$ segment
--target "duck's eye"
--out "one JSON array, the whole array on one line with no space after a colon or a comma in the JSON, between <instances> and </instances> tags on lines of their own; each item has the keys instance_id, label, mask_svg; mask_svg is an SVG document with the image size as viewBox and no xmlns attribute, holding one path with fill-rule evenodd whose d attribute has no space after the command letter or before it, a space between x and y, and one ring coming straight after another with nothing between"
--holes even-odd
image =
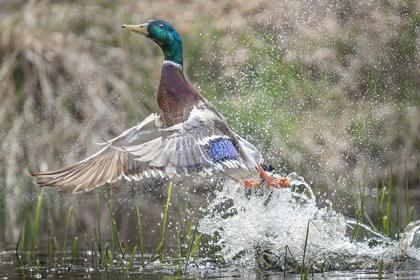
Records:
<instances>
[{"instance_id":1,"label":"duck's eye","mask_svg":"<svg viewBox=\"0 0 420 280\"><path fill-rule=\"evenodd\" d=\"M160 28L163 28L164 26L165 25L162 24L158 25Z\"/></svg>"}]
</instances>

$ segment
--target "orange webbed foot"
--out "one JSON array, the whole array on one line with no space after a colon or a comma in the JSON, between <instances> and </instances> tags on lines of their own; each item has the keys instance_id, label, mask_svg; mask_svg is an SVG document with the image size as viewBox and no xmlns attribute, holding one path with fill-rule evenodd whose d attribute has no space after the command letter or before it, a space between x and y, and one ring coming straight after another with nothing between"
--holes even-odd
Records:
<instances>
[{"instance_id":1,"label":"orange webbed foot","mask_svg":"<svg viewBox=\"0 0 420 280\"><path fill-rule=\"evenodd\" d=\"M258 165L258 170L268 185L275 188L286 188L290 187L290 183L288 179L286 178L280 177L274 178L274 176L272 175L267 174L267 172L260 166L262 165Z\"/></svg>"},{"instance_id":2,"label":"orange webbed foot","mask_svg":"<svg viewBox=\"0 0 420 280\"><path fill-rule=\"evenodd\" d=\"M243 186L247 188L259 188L261 187L261 183L257 181L249 181L245 180L244 182L243 180Z\"/></svg>"}]
</instances>

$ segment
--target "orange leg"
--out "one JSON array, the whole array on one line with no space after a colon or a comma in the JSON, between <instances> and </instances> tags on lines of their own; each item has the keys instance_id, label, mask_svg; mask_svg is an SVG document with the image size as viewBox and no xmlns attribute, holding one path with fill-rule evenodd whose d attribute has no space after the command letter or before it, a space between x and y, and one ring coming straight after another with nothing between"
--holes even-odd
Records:
<instances>
[{"instance_id":1,"label":"orange leg","mask_svg":"<svg viewBox=\"0 0 420 280\"><path fill-rule=\"evenodd\" d=\"M259 188L261 187L261 183L257 181L249 181L245 180L244 182L243 180L243 186L247 188Z\"/></svg>"},{"instance_id":2,"label":"orange leg","mask_svg":"<svg viewBox=\"0 0 420 280\"><path fill-rule=\"evenodd\" d=\"M268 175L259 164L258 166L258 170L268 185L275 188L286 188L290 187L290 183L288 179L283 177L273 178L273 175Z\"/></svg>"}]
</instances>

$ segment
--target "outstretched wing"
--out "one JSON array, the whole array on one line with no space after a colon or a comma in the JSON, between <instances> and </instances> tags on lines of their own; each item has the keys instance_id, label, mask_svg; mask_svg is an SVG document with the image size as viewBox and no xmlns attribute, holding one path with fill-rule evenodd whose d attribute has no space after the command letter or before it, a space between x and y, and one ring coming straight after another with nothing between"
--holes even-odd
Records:
<instances>
[{"instance_id":1,"label":"outstretched wing","mask_svg":"<svg viewBox=\"0 0 420 280\"><path fill-rule=\"evenodd\" d=\"M238 143L238 139L232 131L220 117L212 111L202 107L193 109L187 121L171 127L159 130L164 134L162 136L151 141L137 145L124 146L120 147L110 146L119 151L124 151L134 156L136 161L147 163L148 168L143 171L146 174L153 173L171 177L175 175L188 175L196 173L203 175L207 174L211 175L213 168L223 171L226 168L237 168L252 169L255 164L251 164L244 159L241 153L248 153L244 143Z\"/></svg>"},{"instance_id":2,"label":"outstretched wing","mask_svg":"<svg viewBox=\"0 0 420 280\"><path fill-rule=\"evenodd\" d=\"M260 153L256 148L233 132L220 115L204 106L193 109L187 121L168 128L161 129L156 125L161 119L156 115L151 115L140 124L126 131L119 136L102 144L107 146L100 151L87 159L65 168L59 170L46 172L30 172L31 176L41 179L37 184L43 187L59 187L63 189L76 185L73 193L91 190L106 183L111 183L122 178L129 180L139 180L144 177L168 176L169 177L193 174L197 173L203 176L212 174L213 169L224 171L227 168L241 168L253 171L261 160Z\"/></svg>"},{"instance_id":3,"label":"outstretched wing","mask_svg":"<svg viewBox=\"0 0 420 280\"><path fill-rule=\"evenodd\" d=\"M153 114L148 117L140 124L126 131L119 136L107 142L101 144L108 145L95 154L84 160L65 168L53 171L41 172L29 172L31 176L43 180L36 183L43 187L60 187L60 190L65 189L71 186L76 186L74 193L91 190L106 183L111 183L124 177L129 180L137 178L137 174L147 168L147 164L134 160L134 157L127 152L110 148L109 145L127 145L135 143L142 143L160 136L161 133L156 125L160 120L158 115Z\"/></svg>"}]
</instances>

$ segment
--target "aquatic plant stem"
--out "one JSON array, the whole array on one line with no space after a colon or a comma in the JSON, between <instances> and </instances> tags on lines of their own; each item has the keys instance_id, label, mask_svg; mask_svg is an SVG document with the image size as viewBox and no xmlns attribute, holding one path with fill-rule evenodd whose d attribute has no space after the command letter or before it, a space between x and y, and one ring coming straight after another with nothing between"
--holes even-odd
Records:
<instances>
[{"instance_id":1,"label":"aquatic plant stem","mask_svg":"<svg viewBox=\"0 0 420 280\"><path fill-rule=\"evenodd\" d=\"M104 258L102 264L104 269L107 270L108 268L108 262L112 264L112 255L110 249L109 251L109 246L108 241L105 245L105 249Z\"/></svg>"},{"instance_id":2,"label":"aquatic plant stem","mask_svg":"<svg viewBox=\"0 0 420 280\"><path fill-rule=\"evenodd\" d=\"M143 261L144 257L143 238L142 232L141 221L141 220L139 208L139 198L137 194L136 196L136 204L137 220L138 226L139 238L140 246L141 258Z\"/></svg>"},{"instance_id":3,"label":"aquatic plant stem","mask_svg":"<svg viewBox=\"0 0 420 280\"><path fill-rule=\"evenodd\" d=\"M52 251L51 230L52 222L50 219L48 222L48 261L50 265L52 262Z\"/></svg>"},{"instance_id":4,"label":"aquatic plant stem","mask_svg":"<svg viewBox=\"0 0 420 280\"><path fill-rule=\"evenodd\" d=\"M305 263L306 251L308 241L309 231L310 220L308 220L306 235L304 247L304 251L302 260L301 271L301 279L303 279L304 273L304 267Z\"/></svg>"},{"instance_id":5,"label":"aquatic plant stem","mask_svg":"<svg viewBox=\"0 0 420 280\"><path fill-rule=\"evenodd\" d=\"M386 232L389 237L391 234L390 229L391 221L390 216L391 212L391 208L392 190L392 166L390 167L389 184L388 196L387 211L387 225L388 233Z\"/></svg>"},{"instance_id":6,"label":"aquatic plant stem","mask_svg":"<svg viewBox=\"0 0 420 280\"><path fill-rule=\"evenodd\" d=\"M408 224L412 221L412 217L410 215L410 209L409 194L409 190L408 175L407 166L407 162L405 159L405 182L406 200L406 210L407 224Z\"/></svg>"},{"instance_id":7,"label":"aquatic plant stem","mask_svg":"<svg viewBox=\"0 0 420 280\"><path fill-rule=\"evenodd\" d=\"M396 191L397 203L397 219L396 223L397 229L397 240L399 240L400 233L401 227L401 217L400 208L400 191L397 187Z\"/></svg>"},{"instance_id":8,"label":"aquatic plant stem","mask_svg":"<svg viewBox=\"0 0 420 280\"><path fill-rule=\"evenodd\" d=\"M75 267L76 263L77 246L78 241L78 237L75 237L74 243L73 254L73 267Z\"/></svg>"},{"instance_id":9,"label":"aquatic plant stem","mask_svg":"<svg viewBox=\"0 0 420 280\"><path fill-rule=\"evenodd\" d=\"M63 247L63 251L65 252L66 255L66 248L69 234L70 228L71 220L73 209L74 208L70 207L69 210L67 221L65 236Z\"/></svg>"},{"instance_id":10,"label":"aquatic plant stem","mask_svg":"<svg viewBox=\"0 0 420 280\"><path fill-rule=\"evenodd\" d=\"M383 224L384 213L383 212L384 201L386 192L386 188L384 184L384 181L382 181L382 187L381 198L379 210L378 221L379 226L378 227L378 231L380 231L380 229Z\"/></svg>"},{"instance_id":11,"label":"aquatic plant stem","mask_svg":"<svg viewBox=\"0 0 420 280\"><path fill-rule=\"evenodd\" d=\"M166 237L167 226L168 216L169 209L171 196L172 186L172 180L169 185L168 194L164 218L163 226L163 230L161 242L159 246L159 250L157 250L161 252L161 255L159 259L162 263L163 259L163 254Z\"/></svg>"},{"instance_id":12,"label":"aquatic plant stem","mask_svg":"<svg viewBox=\"0 0 420 280\"><path fill-rule=\"evenodd\" d=\"M24 251L25 242L26 228L26 218L25 216L25 220L24 222L22 231L21 236L21 243L20 246L21 244L20 248L22 254Z\"/></svg>"},{"instance_id":13,"label":"aquatic plant stem","mask_svg":"<svg viewBox=\"0 0 420 280\"><path fill-rule=\"evenodd\" d=\"M367 171L368 165L366 162L365 166L363 180L361 198L361 205L360 212L362 219L361 217L361 222L364 223L364 206L365 190L367 178Z\"/></svg>"},{"instance_id":14,"label":"aquatic plant stem","mask_svg":"<svg viewBox=\"0 0 420 280\"><path fill-rule=\"evenodd\" d=\"M190 256L192 249L194 241L194 238L199 225L199 220L197 220L197 222L191 239L190 240L190 244L187 257L185 267L184 274L186 274L187 269L189 261Z\"/></svg>"},{"instance_id":15,"label":"aquatic plant stem","mask_svg":"<svg viewBox=\"0 0 420 280\"><path fill-rule=\"evenodd\" d=\"M43 197L44 189L45 188L41 188L41 192L39 198L38 196L38 201L36 213L34 228L33 232L31 250L31 254L33 255L35 248L35 247L37 236L39 225L39 221L40 211Z\"/></svg>"},{"instance_id":16,"label":"aquatic plant stem","mask_svg":"<svg viewBox=\"0 0 420 280\"><path fill-rule=\"evenodd\" d=\"M126 268L126 272L128 273L131 268L132 265L135 258L135 254L137 249L137 246L135 246L133 250L132 254L130 258L130 260Z\"/></svg>"},{"instance_id":17,"label":"aquatic plant stem","mask_svg":"<svg viewBox=\"0 0 420 280\"><path fill-rule=\"evenodd\" d=\"M122 255L122 258L124 261L125 257L125 251L122 244L118 230L116 224L113 214L112 206L111 205L109 201L107 203L111 218L111 221L113 230L115 233L117 240L120 251Z\"/></svg>"},{"instance_id":18,"label":"aquatic plant stem","mask_svg":"<svg viewBox=\"0 0 420 280\"><path fill-rule=\"evenodd\" d=\"M94 239L98 247L100 259L102 259L102 254L101 249L100 242L96 227L91 228L93 229Z\"/></svg>"},{"instance_id":19,"label":"aquatic plant stem","mask_svg":"<svg viewBox=\"0 0 420 280\"><path fill-rule=\"evenodd\" d=\"M100 223L100 202L98 190L96 187L95 191L96 201L97 219L97 225L98 243L97 241L99 253L101 256L101 240Z\"/></svg>"},{"instance_id":20,"label":"aquatic plant stem","mask_svg":"<svg viewBox=\"0 0 420 280\"><path fill-rule=\"evenodd\" d=\"M383 262L382 258L380 261L379 259L378 268L378 280L381 280L382 278Z\"/></svg>"},{"instance_id":21,"label":"aquatic plant stem","mask_svg":"<svg viewBox=\"0 0 420 280\"><path fill-rule=\"evenodd\" d=\"M287 255L288 245L286 245L285 250L284 264L283 273L283 277L286 278L287 264Z\"/></svg>"}]
</instances>

